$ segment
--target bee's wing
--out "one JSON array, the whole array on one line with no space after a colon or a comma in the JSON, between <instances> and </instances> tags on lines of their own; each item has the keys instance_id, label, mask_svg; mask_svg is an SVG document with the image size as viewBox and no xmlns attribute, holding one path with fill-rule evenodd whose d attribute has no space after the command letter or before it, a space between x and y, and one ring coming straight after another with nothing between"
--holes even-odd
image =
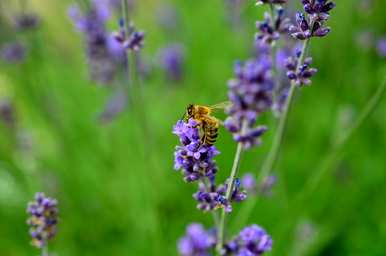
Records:
<instances>
[{"instance_id":1,"label":"bee's wing","mask_svg":"<svg viewBox=\"0 0 386 256\"><path fill-rule=\"evenodd\" d=\"M212 110L215 110L224 109L231 106L232 104L232 102L230 101L226 101L222 102L208 107Z\"/></svg>"}]
</instances>

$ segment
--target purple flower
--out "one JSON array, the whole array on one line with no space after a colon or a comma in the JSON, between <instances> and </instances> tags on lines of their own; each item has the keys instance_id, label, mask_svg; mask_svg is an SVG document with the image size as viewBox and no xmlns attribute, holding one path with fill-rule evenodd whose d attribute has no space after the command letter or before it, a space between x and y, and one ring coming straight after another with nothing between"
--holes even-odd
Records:
<instances>
[{"instance_id":1,"label":"purple flower","mask_svg":"<svg viewBox=\"0 0 386 256\"><path fill-rule=\"evenodd\" d=\"M212 231L206 231L202 225L197 223L193 223L187 227L185 236L180 239L178 243L178 250L180 255L185 256L211 256L211 251L214 247L216 243L216 238Z\"/></svg>"},{"instance_id":2,"label":"purple flower","mask_svg":"<svg viewBox=\"0 0 386 256\"><path fill-rule=\"evenodd\" d=\"M312 84L310 78L316 74L317 70L318 69L312 68L310 66L312 62L312 58L306 58L301 66L297 69L300 56L300 52L299 51L296 57L289 57L286 62L286 66L288 71L287 73L287 77L291 80L295 81L295 84L299 86L308 85Z\"/></svg>"},{"instance_id":3,"label":"purple flower","mask_svg":"<svg viewBox=\"0 0 386 256\"><path fill-rule=\"evenodd\" d=\"M202 145L197 122L191 119L187 122L180 120L177 122L173 129L173 133L179 137L181 145L176 147L175 155L174 168L183 171L184 179L187 182L192 182L205 177L212 177L217 171L217 166L213 159L219 152L215 146Z\"/></svg>"},{"instance_id":4,"label":"purple flower","mask_svg":"<svg viewBox=\"0 0 386 256\"><path fill-rule=\"evenodd\" d=\"M251 194L255 194L256 192L256 186L257 188L256 180L253 174L251 173L245 173L241 179L241 185L247 192Z\"/></svg>"},{"instance_id":5,"label":"purple flower","mask_svg":"<svg viewBox=\"0 0 386 256\"><path fill-rule=\"evenodd\" d=\"M286 33L288 30L288 25L289 20L286 18L284 18L284 10L282 9L278 9L277 14L274 20L273 19L269 13L265 13L265 17L264 21L257 21L256 23L256 27L257 27L259 31L256 35L256 40L261 44L270 44L275 41L276 41L280 38L280 34L282 33Z\"/></svg>"},{"instance_id":6,"label":"purple flower","mask_svg":"<svg viewBox=\"0 0 386 256\"><path fill-rule=\"evenodd\" d=\"M336 5L332 2L328 0L302 0L303 8L304 6L304 11L312 16L312 18L316 21L320 21L327 20L329 17L329 13Z\"/></svg>"},{"instance_id":7,"label":"purple flower","mask_svg":"<svg viewBox=\"0 0 386 256\"><path fill-rule=\"evenodd\" d=\"M214 181L214 177L209 177L210 183L208 187L202 182L200 182L199 187L199 191L193 194L193 198L198 202L197 208L204 211L210 211L215 210L220 208L224 208L227 213L231 212L232 210L231 202L240 202L245 200L247 196L245 191L241 188L239 179L236 179L234 183L233 190L230 196L230 200L226 200L226 192L228 188L228 181L223 185L216 186Z\"/></svg>"},{"instance_id":8,"label":"purple flower","mask_svg":"<svg viewBox=\"0 0 386 256\"><path fill-rule=\"evenodd\" d=\"M224 246L226 250L226 255L259 256L263 254L267 251L270 251L272 247L272 241L271 237L267 234L265 230L259 226L254 224L243 229L236 238L232 240Z\"/></svg>"},{"instance_id":9,"label":"purple flower","mask_svg":"<svg viewBox=\"0 0 386 256\"><path fill-rule=\"evenodd\" d=\"M162 69L164 69L166 73L168 78L173 81L179 81L182 79L183 75L184 53L184 49L182 45L178 44L173 44L161 50L160 57L160 62Z\"/></svg>"},{"instance_id":10,"label":"purple flower","mask_svg":"<svg viewBox=\"0 0 386 256\"><path fill-rule=\"evenodd\" d=\"M18 63L22 62L25 58L26 54L26 50L25 45L19 42L14 42L3 45L0 49L0 56L2 60L7 62L10 63Z\"/></svg>"},{"instance_id":11,"label":"purple flower","mask_svg":"<svg viewBox=\"0 0 386 256\"><path fill-rule=\"evenodd\" d=\"M113 41L111 35L106 30L106 23L110 15L110 11L108 7L108 3L106 1L98 0L94 0L88 10L83 13L78 6L71 6L69 10L69 15L77 29L79 31L83 34L86 42L88 63L90 68L91 78L100 83L109 83L113 81L117 72L119 67L126 58L124 48L120 49L121 46Z\"/></svg>"},{"instance_id":12,"label":"purple flower","mask_svg":"<svg viewBox=\"0 0 386 256\"><path fill-rule=\"evenodd\" d=\"M30 216L27 221L27 223L30 227L29 231L32 238L32 244L37 247L41 248L47 245L48 240L52 239L56 234L57 230L58 214L57 201L54 199L46 197L43 193L36 193L35 200L28 204L27 212Z\"/></svg>"},{"instance_id":13,"label":"purple flower","mask_svg":"<svg viewBox=\"0 0 386 256\"><path fill-rule=\"evenodd\" d=\"M12 127L15 125L16 121L16 116L14 107L10 101L11 100L1 100L0 103L0 121L4 123L7 127Z\"/></svg>"},{"instance_id":14,"label":"purple flower","mask_svg":"<svg viewBox=\"0 0 386 256\"><path fill-rule=\"evenodd\" d=\"M40 22L40 20L38 16L34 14L29 13L25 13L25 14L20 15L15 18L15 27L19 30L28 30L37 28Z\"/></svg>"},{"instance_id":15,"label":"purple flower","mask_svg":"<svg viewBox=\"0 0 386 256\"><path fill-rule=\"evenodd\" d=\"M309 15L306 17L303 13L299 12L296 15L296 25L291 25L289 28L290 35L299 40L304 40L308 39L312 37L324 37L330 32L330 28L324 26L325 21L327 21L329 17L329 12L336 7L334 3L327 0L302 0L305 12Z\"/></svg>"},{"instance_id":16,"label":"purple flower","mask_svg":"<svg viewBox=\"0 0 386 256\"><path fill-rule=\"evenodd\" d=\"M264 126L255 127L254 125L258 116L263 112L271 108L272 102L272 97L273 83L271 75L271 64L270 59L266 56L260 56L262 57L247 61L245 64L237 63L234 70L235 78L229 81L228 85L229 89L228 96L232 103L231 107L227 109L228 117L224 124L227 129L234 134L234 138L237 142L241 142L246 149L259 144L260 142L259 137L268 129ZM243 122L245 127L242 127Z\"/></svg>"},{"instance_id":17,"label":"purple flower","mask_svg":"<svg viewBox=\"0 0 386 256\"><path fill-rule=\"evenodd\" d=\"M384 58L386 58L386 38L382 38L378 40L377 45L377 51L379 55L380 56Z\"/></svg>"},{"instance_id":18,"label":"purple flower","mask_svg":"<svg viewBox=\"0 0 386 256\"><path fill-rule=\"evenodd\" d=\"M251 173L245 173L241 180L241 187L245 189L248 193L252 194L252 195L257 193L258 192L263 195L268 196L270 196L272 191L272 187L273 187L277 180L277 177L273 175L267 176L264 180L262 184L258 187L257 182L253 174Z\"/></svg>"},{"instance_id":19,"label":"purple flower","mask_svg":"<svg viewBox=\"0 0 386 256\"><path fill-rule=\"evenodd\" d=\"M141 31L135 31L133 32L132 32L128 39L124 44L125 48L126 48L130 49L134 51L138 51L142 49L144 45L145 33Z\"/></svg>"}]
</instances>

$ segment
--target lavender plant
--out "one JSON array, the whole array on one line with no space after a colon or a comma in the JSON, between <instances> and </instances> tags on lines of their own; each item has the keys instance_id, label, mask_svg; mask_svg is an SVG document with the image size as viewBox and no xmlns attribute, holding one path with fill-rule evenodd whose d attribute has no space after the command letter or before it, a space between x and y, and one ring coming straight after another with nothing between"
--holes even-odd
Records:
<instances>
[{"instance_id":1,"label":"lavender plant","mask_svg":"<svg viewBox=\"0 0 386 256\"><path fill-rule=\"evenodd\" d=\"M120 84L127 83L129 87L118 86L113 96L109 99L99 117L103 123L109 122L122 112L126 106L130 95L130 88L134 75L142 73L141 69L143 65L139 57L139 53L144 45L145 33L141 31L137 31L129 19L129 7L132 2L127 0L123 0L120 2L115 1L93 0L90 5L86 10L82 10L80 6L74 5L69 8L69 15L78 31L84 35L87 52L87 56L90 72L91 79L101 84L112 84L120 78L121 73L125 73L125 78ZM115 9L120 9L122 12L119 22L119 30L114 32L107 31L107 23ZM129 68L129 62L131 54L135 57L133 63L133 67Z\"/></svg>"},{"instance_id":2,"label":"lavender plant","mask_svg":"<svg viewBox=\"0 0 386 256\"><path fill-rule=\"evenodd\" d=\"M173 44L169 46L162 49L161 48L160 57L160 62L161 68L165 71L167 78L171 81L179 81L183 78L184 70L183 63L184 65L184 47L180 44Z\"/></svg>"},{"instance_id":3,"label":"lavender plant","mask_svg":"<svg viewBox=\"0 0 386 256\"><path fill-rule=\"evenodd\" d=\"M20 10L17 11L15 15L9 18L10 19L9 26L7 22L2 24L3 35L8 34L7 37L8 42L4 43L0 43L0 59L6 63L15 64L19 64L24 62L28 53L28 42L23 36L30 31L38 28L40 24L40 20L39 16L30 11L27 7L25 2L21 2L20 6ZM0 10L5 10L10 7L4 3L4 6L0 6ZM0 23L2 23L2 17L0 12Z\"/></svg>"},{"instance_id":4,"label":"lavender plant","mask_svg":"<svg viewBox=\"0 0 386 256\"><path fill-rule=\"evenodd\" d=\"M15 41L17 42L8 43L4 45L0 48L0 56L2 60L8 63L20 63L25 59L26 53L26 46L22 43Z\"/></svg>"},{"instance_id":5,"label":"lavender plant","mask_svg":"<svg viewBox=\"0 0 386 256\"><path fill-rule=\"evenodd\" d=\"M379 56L385 58L386 56L386 38L384 37L385 38L380 38L377 43L377 51Z\"/></svg>"},{"instance_id":6,"label":"lavender plant","mask_svg":"<svg viewBox=\"0 0 386 256\"><path fill-rule=\"evenodd\" d=\"M32 245L42 250L42 256L48 256L48 241L54 238L57 232L58 214L57 200L45 196L44 193L38 192L40 193L36 193L34 201L30 202L28 205L27 212L30 216L27 221L27 223L30 227L29 232L32 238Z\"/></svg>"},{"instance_id":7,"label":"lavender plant","mask_svg":"<svg viewBox=\"0 0 386 256\"><path fill-rule=\"evenodd\" d=\"M305 14L301 12L296 13L296 24L293 24L288 27L289 34L294 38L302 42L301 50L296 52L295 56L291 56L287 58L285 65L287 69L287 74L288 78L291 82L282 107L282 112L279 120L278 127L273 140L272 146L264 163L258 180L262 181L271 172L278 155L279 150L283 137L288 115L296 88L303 85L309 85L311 82L311 78L316 74L317 70L311 67L312 58L306 57L309 44L312 38L325 36L330 32L330 28L325 26L326 21L329 19L329 12L335 7L334 3L328 0L301 0ZM276 8L272 4L270 8Z\"/></svg>"},{"instance_id":8,"label":"lavender plant","mask_svg":"<svg viewBox=\"0 0 386 256\"><path fill-rule=\"evenodd\" d=\"M91 79L103 84L111 83L114 79L121 65L125 60L124 50L119 43L115 40L113 36L106 31L106 23L110 16L110 11L109 7L105 1L95 0L91 4L89 10L82 11L79 6L75 5L71 6L68 13L74 24L77 30L83 34L87 51L87 58L90 69L90 73Z\"/></svg>"},{"instance_id":9,"label":"lavender plant","mask_svg":"<svg viewBox=\"0 0 386 256\"><path fill-rule=\"evenodd\" d=\"M256 23L258 30L256 37L256 44L259 54L253 58L243 63L237 62L234 69L235 77L228 82L228 96L232 104L226 111L228 117L223 124L233 135L237 148L232 168L229 177L223 185L216 186L215 175L218 170L213 158L218 152L214 145L209 146L201 143L199 125L193 118L186 122L178 121L173 132L180 137L181 146L176 147L175 160L175 170L182 170L186 182L199 181L199 191L193 195L198 202L198 208L205 211L215 211L220 208L220 214L214 212L216 244L206 243L207 247L198 255L210 255L211 244L216 247L216 252L220 255L260 255L272 248L272 239L263 229L256 225L245 228L234 239L228 240L225 236L226 213L232 212L232 203L242 201L246 199L246 189L257 191L256 181L250 176L242 182L247 188L243 189L237 175L242 153L261 143L261 136L267 131L267 126L256 126L257 119L262 113L270 110L279 104L274 96L278 89L277 81L274 77L277 66L275 54L279 39L290 40L284 36L288 33L294 38L303 42L302 48L293 56L289 56L283 65L287 70L287 76L290 82L288 92L279 98L282 110L277 131L270 151L260 174L261 180L267 183L265 188L273 186L275 178L265 178L274 165L283 136L291 102L296 88L311 83L311 77L315 75L317 70L311 67L312 59L305 56L311 38L325 36L330 32L330 28L325 26L330 12L336 5L328 0L301 0L306 14L300 12L296 14L296 24L289 25L289 19L285 18L283 6L285 0L259 1L256 4L268 4L271 11L265 14L265 19ZM181 255L197 255L197 251L193 250Z\"/></svg>"}]
</instances>

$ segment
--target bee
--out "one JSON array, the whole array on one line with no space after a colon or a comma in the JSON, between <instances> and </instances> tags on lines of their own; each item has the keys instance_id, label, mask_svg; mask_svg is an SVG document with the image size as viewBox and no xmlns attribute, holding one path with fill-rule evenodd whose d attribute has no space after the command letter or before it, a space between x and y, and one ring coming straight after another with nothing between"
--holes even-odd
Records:
<instances>
[{"instance_id":1,"label":"bee","mask_svg":"<svg viewBox=\"0 0 386 256\"><path fill-rule=\"evenodd\" d=\"M186 109L186 112L184 116L186 122L191 118L195 120L198 124L201 129L201 144L210 146L215 143L218 136L218 131L219 127L222 122L215 117L211 115L215 110L224 109L232 104L229 102L224 102L211 106L197 105L193 104L189 104Z\"/></svg>"}]
</instances>

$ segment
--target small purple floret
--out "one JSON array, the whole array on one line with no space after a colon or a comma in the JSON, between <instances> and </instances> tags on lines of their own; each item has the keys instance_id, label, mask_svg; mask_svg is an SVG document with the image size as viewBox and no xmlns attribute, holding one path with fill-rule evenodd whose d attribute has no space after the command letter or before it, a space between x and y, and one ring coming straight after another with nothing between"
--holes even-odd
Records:
<instances>
[{"instance_id":1,"label":"small purple floret","mask_svg":"<svg viewBox=\"0 0 386 256\"><path fill-rule=\"evenodd\" d=\"M175 155L174 168L177 170L182 170L185 182L192 182L207 177L213 176L217 171L217 166L213 158L220 153L215 146L202 145L199 130L198 124L195 120L191 119L187 122L182 121L184 120L179 120L173 128L173 133L179 137L181 145L176 147Z\"/></svg>"},{"instance_id":2,"label":"small purple floret","mask_svg":"<svg viewBox=\"0 0 386 256\"><path fill-rule=\"evenodd\" d=\"M272 241L271 237L267 234L265 230L259 226L254 224L243 229L235 239L229 242L225 245L226 251L225 255L239 255L258 256L262 255L266 252L272 250Z\"/></svg>"},{"instance_id":3,"label":"small purple floret","mask_svg":"<svg viewBox=\"0 0 386 256\"><path fill-rule=\"evenodd\" d=\"M228 85L229 89L228 96L233 105L227 110L229 116L226 120L224 124L227 129L234 134L234 139L238 142L242 142L244 147L246 149L259 144L261 135L267 130L265 126L254 127L257 118L261 113L269 109L272 104L272 97L273 83L271 75L271 61L264 55L259 58L247 61L245 64L237 63L234 70L235 78L229 81ZM243 131L242 124L244 121L247 124Z\"/></svg>"},{"instance_id":4,"label":"small purple floret","mask_svg":"<svg viewBox=\"0 0 386 256\"><path fill-rule=\"evenodd\" d=\"M216 237L212 232L205 230L203 226L197 223L193 223L188 226L186 231L186 235L179 240L178 245L178 251L181 256L210 256L211 249L215 247L216 241Z\"/></svg>"},{"instance_id":5,"label":"small purple floret","mask_svg":"<svg viewBox=\"0 0 386 256\"><path fill-rule=\"evenodd\" d=\"M289 57L286 62L287 72L287 76L289 79L294 81L296 85L301 86L306 85L310 85L311 83L311 78L317 73L317 69L311 67L312 62L312 58L306 58L304 61L303 65L301 65L297 70L300 54L299 54L295 57Z\"/></svg>"},{"instance_id":6,"label":"small purple floret","mask_svg":"<svg viewBox=\"0 0 386 256\"><path fill-rule=\"evenodd\" d=\"M57 201L54 199L46 197L43 193L36 193L35 200L28 204L27 212L30 216L27 221L27 223L30 227L29 232L32 238L32 244L37 247L41 248L47 245L48 240L52 239L56 234L57 230L58 214Z\"/></svg>"}]
</instances>

